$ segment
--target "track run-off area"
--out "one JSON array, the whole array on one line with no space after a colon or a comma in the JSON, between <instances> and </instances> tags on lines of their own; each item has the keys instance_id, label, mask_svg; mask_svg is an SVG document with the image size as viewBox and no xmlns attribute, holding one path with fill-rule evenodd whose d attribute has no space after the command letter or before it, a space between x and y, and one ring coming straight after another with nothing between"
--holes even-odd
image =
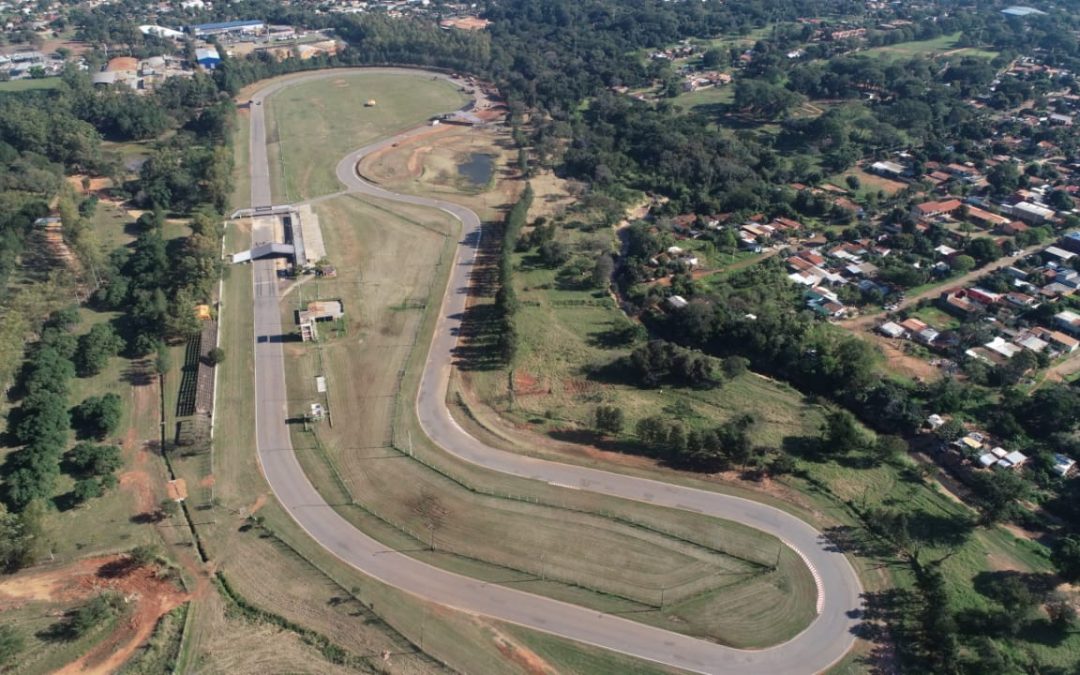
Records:
<instances>
[{"instance_id":1,"label":"track run-off area","mask_svg":"<svg viewBox=\"0 0 1080 675\"><path fill-rule=\"evenodd\" d=\"M462 429L452 417L446 398L474 264L483 232L478 215L469 209L448 201L392 192L361 179L355 167L363 157L425 130L426 126L353 150L337 163L336 174L345 192L441 210L461 222L462 228L416 398L416 413L423 431L442 451L486 469L544 482L565 489L583 490L726 519L772 534L798 553L810 570L818 586L817 616L802 633L782 644L759 650L734 649L560 601L473 579L435 567L393 550L357 529L326 502L305 474L291 444L280 299L285 288L272 259L253 262L256 438L258 460L270 487L283 507L311 537L333 554L373 578L434 603L507 622L661 664L700 673L811 673L823 671L846 655L856 639L853 630L860 621L862 585L847 557L810 524L780 509L748 499L611 472L523 456L485 445ZM340 76L341 71L319 71L267 84L252 95L250 109L250 153L251 207L271 206L272 200L264 100L283 88L317 79ZM268 241L273 237L268 226L255 226L251 241ZM419 71L384 68L369 71L415 74ZM446 75L420 72L428 76L449 79Z\"/></svg>"}]
</instances>

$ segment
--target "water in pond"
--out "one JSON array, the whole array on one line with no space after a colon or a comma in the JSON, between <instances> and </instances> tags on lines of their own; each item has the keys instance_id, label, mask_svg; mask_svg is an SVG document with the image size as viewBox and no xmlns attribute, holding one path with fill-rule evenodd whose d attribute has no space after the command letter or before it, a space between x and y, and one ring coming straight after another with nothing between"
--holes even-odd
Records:
<instances>
[{"instance_id":1,"label":"water in pond","mask_svg":"<svg viewBox=\"0 0 1080 675\"><path fill-rule=\"evenodd\" d=\"M471 153L466 161L458 164L458 168L459 174L463 176L471 182L474 186L479 187L485 186L491 180L495 166L495 156L489 154L479 153Z\"/></svg>"}]
</instances>

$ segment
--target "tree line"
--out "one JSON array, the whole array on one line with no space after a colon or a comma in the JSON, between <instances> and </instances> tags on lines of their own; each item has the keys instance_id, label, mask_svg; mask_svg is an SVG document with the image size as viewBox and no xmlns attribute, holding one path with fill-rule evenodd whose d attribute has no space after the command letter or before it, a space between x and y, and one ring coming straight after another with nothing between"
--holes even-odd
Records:
<instances>
[{"instance_id":1,"label":"tree line","mask_svg":"<svg viewBox=\"0 0 1080 675\"><path fill-rule=\"evenodd\" d=\"M533 191L531 184L527 184L519 199L507 213L502 230L502 240L498 262L499 284L495 299L495 304L500 327L496 349L506 364L512 361L516 352L518 338L514 315L519 307L513 283L513 255L522 230L526 223L528 212L533 200Z\"/></svg>"}]
</instances>

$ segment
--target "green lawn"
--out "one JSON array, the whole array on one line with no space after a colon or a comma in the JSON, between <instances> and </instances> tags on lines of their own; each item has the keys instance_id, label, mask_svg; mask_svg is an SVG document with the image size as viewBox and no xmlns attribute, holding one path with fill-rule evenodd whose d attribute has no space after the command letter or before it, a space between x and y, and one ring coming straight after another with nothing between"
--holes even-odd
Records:
<instances>
[{"instance_id":1,"label":"green lawn","mask_svg":"<svg viewBox=\"0 0 1080 675\"><path fill-rule=\"evenodd\" d=\"M0 94L5 93L15 93L36 90L48 90L57 88L60 84L62 80L58 77L52 77L40 79L29 79L11 80L4 82L0 82Z\"/></svg>"},{"instance_id":2,"label":"green lawn","mask_svg":"<svg viewBox=\"0 0 1080 675\"><path fill-rule=\"evenodd\" d=\"M336 192L341 188L335 176L336 162L349 152L370 142L415 127L433 116L459 109L468 99L445 80L434 80L428 76L343 71L340 78L331 78L303 83L283 89L267 98L267 132L271 142L268 150L275 201L292 201ZM365 104L372 99L377 104L369 107Z\"/></svg>"},{"instance_id":3,"label":"green lawn","mask_svg":"<svg viewBox=\"0 0 1080 675\"><path fill-rule=\"evenodd\" d=\"M859 53L864 56L887 61L925 56L933 58L942 55L947 52L952 55L972 56L989 59L997 58L998 52L973 48L961 48L957 46L962 34L958 32L927 40L900 43L869 49Z\"/></svg>"},{"instance_id":4,"label":"green lawn","mask_svg":"<svg viewBox=\"0 0 1080 675\"><path fill-rule=\"evenodd\" d=\"M920 319L940 331L954 329L958 327L961 323L958 319L938 308L932 305L927 306L912 312L911 316Z\"/></svg>"},{"instance_id":5,"label":"green lawn","mask_svg":"<svg viewBox=\"0 0 1080 675\"><path fill-rule=\"evenodd\" d=\"M692 92L683 92L672 101L687 110L696 110L703 107L706 111L717 106L730 104L734 97L734 88L732 84L723 86L716 86Z\"/></svg>"}]
</instances>

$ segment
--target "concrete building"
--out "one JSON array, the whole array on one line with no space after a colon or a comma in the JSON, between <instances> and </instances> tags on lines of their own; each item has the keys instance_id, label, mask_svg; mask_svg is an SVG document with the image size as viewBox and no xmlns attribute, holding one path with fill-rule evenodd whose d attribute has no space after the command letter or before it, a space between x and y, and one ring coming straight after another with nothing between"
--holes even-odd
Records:
<instances>
[{"instance_id":1,"label":"concrete building","mask_svg":"<svg viewBox=\"0 0 1080 675\"><path fill-rule=\"evenodd\" d=\"M192 36L203 38L211 36L230 35L234 36L263 34L267 27L265 22L256 20L239 20L233 21L201 24L189 26L187 30Z\"/></svg>"},{"instance_id":2,"label":"concrete building","mask_svg":"<svg viewBox=\"0 0 1080 675\"><path fill-rule=\"evenodd\" d=\"M1055 211L1044 206L1028 202L1020 202L1012 206L1012 213L1016 218L1028 224L1037 225L1055 217Z\"/></svg>"},{"instance_id":3,"label":"concrete building","mask_svg":"<svg viewBox=\"0 0 1080 675\"><path fill-rule=\"evenodd\" d=\"M299 327L302 341L318 340L317 323L334 321L344 317L344 310L341 300L327 300L309 302L306 310L297 311L297 323Z\"/></svg>"}]
</instances>

